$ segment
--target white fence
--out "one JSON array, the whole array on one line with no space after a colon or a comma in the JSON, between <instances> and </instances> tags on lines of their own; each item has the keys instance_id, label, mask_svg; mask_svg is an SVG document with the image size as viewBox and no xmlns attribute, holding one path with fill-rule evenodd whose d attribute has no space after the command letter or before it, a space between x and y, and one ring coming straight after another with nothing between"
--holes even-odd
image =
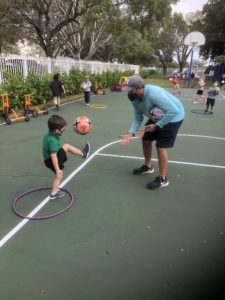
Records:
<instances>
[{"instance_id":1,"label":"white fence","mask_svg":"<svg viewBox=\"0 0 225 300\"><path fill-rule=\"evenodd\" d=\"M37 57L33 57L14 55L3 55L3 53L0 57L0 83L4 81L4 73L8 71L14 74L19 73L23 75L25 79L30 72L42 77L46 74L59 72L60 73L68 73L73 68L75 68L88 73L100 73L108 71L122 71L133 70L135 74L139 72L139 66L137 65L124 64L112 63L106 63L95 61L85 61L79 60L79 61L64 57L60 58L55 58Z\"/></svg>"}]
</instances>

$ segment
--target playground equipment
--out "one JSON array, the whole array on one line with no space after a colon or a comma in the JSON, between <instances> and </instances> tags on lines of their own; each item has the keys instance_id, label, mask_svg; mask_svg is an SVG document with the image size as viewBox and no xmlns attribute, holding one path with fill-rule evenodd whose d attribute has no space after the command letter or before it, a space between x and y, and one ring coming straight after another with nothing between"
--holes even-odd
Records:
<instances>
[{"instance_id":1,"label":"playground equipment","mask_svg":"<svg viewBox=\"0 0 225 300\"><path fill-rule=\"evenodd\" d=\"M105 91L103 90L102 86L98 84L98 83L97 81L94 85L93 92L94 94L105 95Z\"/></svg>"},{"instance_id":2,"label":"playground equipment","mask_svg":"<svg viewBox=\"0 0 225 300\"><path fill-rule=\"evenodd\" d=\"M28 115L23 115L25 116L18 115L16 111L14 110L12 104L10 107L9 102L9 95L7 94L0 94L0 96L2 99L2 115L7 125L9 125L13 122L25 120L23 121L29 121L29 119L30 119Z\"/></svg>"},{"instance_id":3,"label":"playground equipment","mask_svg":"<svg viewBox=\"0 0 225 300\"><path fill-rule=\"evenodd\" d=\"M43 114L47 115L49 112L47 108L46 107L40 108L37 106L32 106L32 99L31 101L32 94L26 94L24 95L25 99L24 110L24 115L27 115L27 117L30 113L33 117L37 117L39 115Z\"/></svg>"},{"instance_id":4,"label":"playground equipment","mask_svg":"<svg viewBox=\"0 0 225 300\"><path fill-rule=\"evenodd\" d=\"M124 77L124 76L120 78L119 82L112 85L111 87L111 91L115 91L120 92L121 90L125 85L128 79L128 77Z\"/></svg>"}]
</instances>

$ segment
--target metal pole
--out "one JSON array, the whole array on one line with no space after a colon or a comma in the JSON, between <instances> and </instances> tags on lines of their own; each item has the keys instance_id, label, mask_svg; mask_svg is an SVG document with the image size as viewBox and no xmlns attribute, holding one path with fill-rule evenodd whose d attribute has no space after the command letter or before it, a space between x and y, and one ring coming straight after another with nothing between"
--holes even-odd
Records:
<instances>
[{"instance_id":1,"label":"metal pole","mask_svg":"<svg viewBox=\"0 0 225 300\"><path fill-rule=\"evenodd\" d=\"M190 88L191 77L192 69L192 64L193 56L194 48L193 46L191 53L191 58L189 68L188 84L188 88Z\"/></svg>"}]
</instances>

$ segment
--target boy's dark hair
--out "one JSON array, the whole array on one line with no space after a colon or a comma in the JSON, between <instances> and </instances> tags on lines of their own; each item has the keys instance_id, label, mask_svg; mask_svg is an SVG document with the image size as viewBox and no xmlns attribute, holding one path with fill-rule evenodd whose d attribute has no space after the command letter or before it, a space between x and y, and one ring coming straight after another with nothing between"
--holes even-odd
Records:
<instances>
[{"instance_id":1,"label":"boy's dark hair","mask_svg":"<svg viewBox=\"0 0 225 300\"><path fill-rule=\"evenodd\" d=\"M58 80L60 76L59 73L56 73L53 77L54 80Z\"/></svg>"},{"instance_id":2,"label":"boy's dark hair","mask_svg":"<svg viewBox=\"0 0 225 300\"><path fill-rule=\"evenodd\" d=\"M61 129L67 125L67 123L61 116L57 115L52 115L48 120L48 127L50 132L53 132L58 129Z\"/></svg>"}]
</instances>

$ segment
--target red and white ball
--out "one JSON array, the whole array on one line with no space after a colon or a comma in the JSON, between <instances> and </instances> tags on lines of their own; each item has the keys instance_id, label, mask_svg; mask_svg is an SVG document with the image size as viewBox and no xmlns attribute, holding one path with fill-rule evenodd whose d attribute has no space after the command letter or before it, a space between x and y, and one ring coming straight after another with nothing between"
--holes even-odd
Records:
<instances>
[{"instance_id":1,"label":"red and white ball","mask_svg":"<svg viewBox=\"0 0 225 300\"><path fill-rule=\"evenodd\" d=\"M92 123L90 119L88 117L84 116L78 116L74 121L73 125L73 129L77 134L81 135L85 135L91 131L92 129Z\"/></svg>"}]
</instances>

